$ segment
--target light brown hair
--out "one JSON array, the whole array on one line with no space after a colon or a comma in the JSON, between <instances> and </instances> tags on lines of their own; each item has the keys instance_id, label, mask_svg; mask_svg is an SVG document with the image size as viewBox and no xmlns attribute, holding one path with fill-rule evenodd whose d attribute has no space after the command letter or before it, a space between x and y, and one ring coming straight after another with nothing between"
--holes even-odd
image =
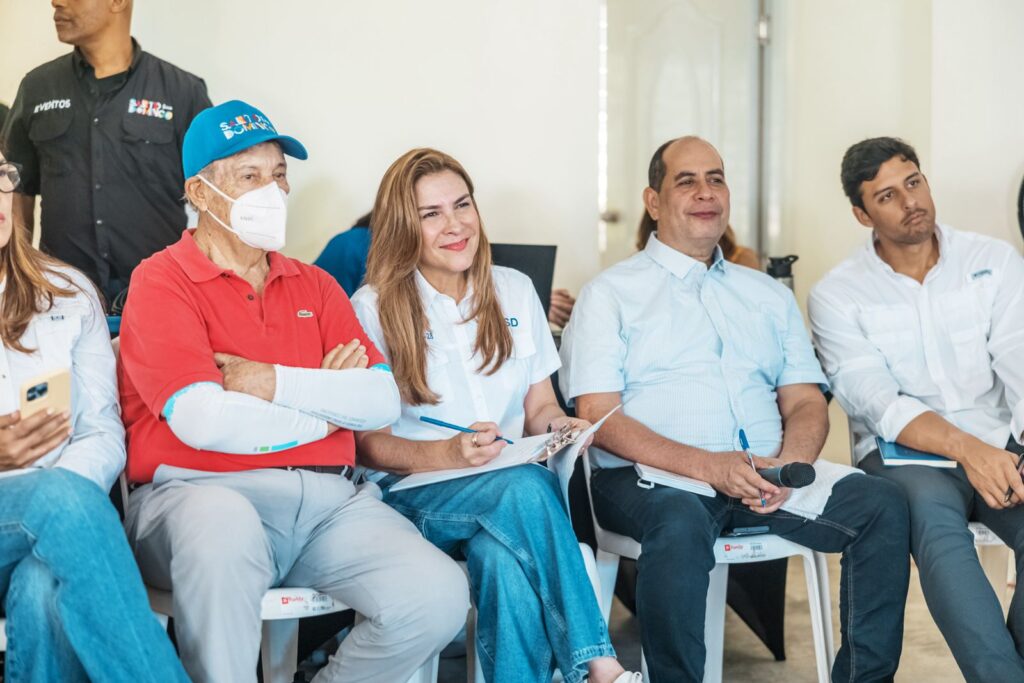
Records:
<instances>
[{"instance_id":1,"label":"light brown hair","mask_svg":"<svg viewBox=\"0 0 1024 683\"><path fill-rule=\"evenodd\" d=\"M0 250L0 274L5 284L0 305L0 337L5 347L24 353L35 351L24 346L20 341L34 315L51 310L55 297L73 297L78 287L57 269L62 263L32 247L23 228L14 225L7 245ZM50 280L51 275L57 275L68 282L69 288L62 288Z\"/></svg>"},{"instance_id":2,"label":"light brown hair","mask_svg":"<svg viewBox=\"0 0 1024 683\"><path fill-rule=\"evenodd\" d=\"M415 405L440 403L441 397L430 389L426 375L427 353L426 333L427 323L415 277L419 262L422 236L415 186L422 177L446 171L454 172L464 180L477 211L473 183L464 168L451 156L430 148L418 148L405 153L388 168L380 184L372 212L373 226L365 281L377 290L379 317L384 339L389 350L392 368L404 402ZM482 358L479 371L493 375L511 355L513 343L493 284L491 252L481 219L477 253L467 275L473 292L469 318L478 321L474 351Z\"/></svg>"}]
</instances>

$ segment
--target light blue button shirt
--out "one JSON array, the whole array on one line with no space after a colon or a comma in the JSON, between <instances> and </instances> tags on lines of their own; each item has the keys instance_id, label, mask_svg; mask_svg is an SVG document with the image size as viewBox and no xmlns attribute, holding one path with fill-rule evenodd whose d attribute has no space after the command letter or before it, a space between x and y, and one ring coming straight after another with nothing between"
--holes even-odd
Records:
<instances>
[{"instance_id":1,"label":"light blue button shirt","mask_svg":"<svg viewBox=\"0 0 1024 683\"><path fill-rule=\"evenodd\" d=\"M565 397L571 400L583 394L613 392L622 394L624 412L663 437L711 451L739 450L738 429L744 428L753 452L767 456L776 455L782 443L782 422L777 403L777 387L808 382L828 387L812 348L792 291L765 274L724 260L719 249L711 268L660 242L654 235L643 251L605 271L582 290L562 339L560 384ZM604 467L626 466L631 463L595 448L596 463Z\"/></svg>"}]
</instances>

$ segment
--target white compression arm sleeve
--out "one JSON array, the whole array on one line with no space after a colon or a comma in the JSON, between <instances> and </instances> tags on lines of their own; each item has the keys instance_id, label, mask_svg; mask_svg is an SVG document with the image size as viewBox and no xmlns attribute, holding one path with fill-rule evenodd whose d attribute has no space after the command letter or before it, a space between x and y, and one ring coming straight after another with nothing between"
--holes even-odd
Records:
<instances>
[{"instance_id":1,"label":"white compression arm sleeve","mask_svg":"<svg viewBox=\"0 0 1024 683\"><path fill-rule=\"evenodd\" d=\"M289 449L324 438L327 434L327 425L325 421L305 413L274 404L244 393L225 390L214 382L201 382L186 386L171 397L163 409L163 414L175 436L184 443L194 448L232 454L261 454Z\"/></svg>"},{"instance_id":2,"label":"white compression arm sleeve","mask_svg":"<svg viewBox=\"0 0 1024 683\"><path fill-rule=\"evenodd\" d=\"M370 369L357 368L341 370L313 369L275 365L276 385L274 404L301 411L346 429L362 431L379 429L395 422L400 416L401 406L398 388L391 372L384 364Z\"/></svg>"}]
</instances>

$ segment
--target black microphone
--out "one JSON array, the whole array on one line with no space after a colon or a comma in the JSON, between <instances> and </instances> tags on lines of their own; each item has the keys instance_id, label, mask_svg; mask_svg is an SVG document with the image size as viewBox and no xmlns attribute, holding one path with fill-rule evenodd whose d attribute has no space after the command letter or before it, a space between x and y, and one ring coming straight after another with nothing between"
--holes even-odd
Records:
<instances>
[{"instance_id":1,"label":"black microphone","mask_svg":"<svg viewBox=\"0 0 1024 683\"><path fill-rule=\"evenodd\" d=\"M814 482L816 473L812 465L807 463L795 462L778 467L759 469L758 473L762 478L779 487L798 488L806 486Z\"/></svg>"}]
</instances>

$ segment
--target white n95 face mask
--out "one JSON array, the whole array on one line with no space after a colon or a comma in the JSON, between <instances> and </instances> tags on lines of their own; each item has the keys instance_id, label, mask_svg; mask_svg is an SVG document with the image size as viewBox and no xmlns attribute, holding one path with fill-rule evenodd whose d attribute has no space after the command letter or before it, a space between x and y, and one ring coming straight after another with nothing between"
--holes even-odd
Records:
<instances>
[{"instance_id":1,"label":"white n95 face mask","mask_svg":"<svg viewBox=\"0 0 1024 683\"><path fill-rule=\"evenodd\" d=\"M220 195L232 203L230 214L230 226L208 210L206 211L213 219L226 229L237 235L240 240L251 247L267 251L278 251L285 246L287 211L286 194L275 181L260 188L247 192L235 199L228 196L200 174L200 179Z\"/></svg>"}]
</instances>

